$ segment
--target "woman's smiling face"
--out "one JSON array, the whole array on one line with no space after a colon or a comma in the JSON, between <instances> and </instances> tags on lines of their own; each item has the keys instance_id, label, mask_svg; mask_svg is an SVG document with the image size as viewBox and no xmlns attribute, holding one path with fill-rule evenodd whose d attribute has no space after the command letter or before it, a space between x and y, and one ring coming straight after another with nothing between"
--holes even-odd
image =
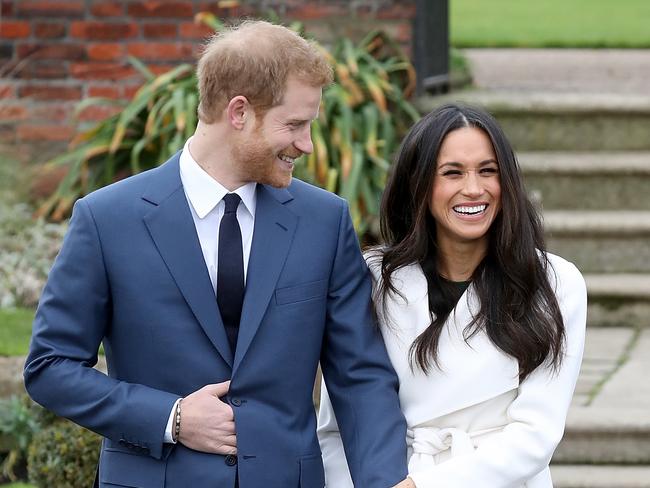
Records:
<instances>
[{"instance_id":1,"label":"woman's smiling face","mask_svg":"<svg viewBox=\"0 0 650 488\"><path fill-rule=\"evenodd\" d=\"M482 245L487 244L487 235L490 227L501 209L501 190L499 168L491 141L482 129L467 127L454 130L446 135L439 151L430 204L430 209L436 223L438 245L475 242Z\"/></svg>"}]
</instances>

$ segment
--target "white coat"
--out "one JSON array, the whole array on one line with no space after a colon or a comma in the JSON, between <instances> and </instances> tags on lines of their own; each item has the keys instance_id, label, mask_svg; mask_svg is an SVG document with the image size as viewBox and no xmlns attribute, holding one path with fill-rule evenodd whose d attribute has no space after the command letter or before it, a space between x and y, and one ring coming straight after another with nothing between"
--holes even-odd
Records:
<instances>
[{"instance_id":1,"label":"white coat","mask_svg":"<svg viewBox=\"0 0 650 488\"><path fill-rule=\"evenodd\" d=\"M410 369L408 351L412 343L430 324L426 279L419 265L411 265L394 272L394 282L405 297L392 296L387 304L387 315L380 318L380 326L390 358L400 380L400 402L407 421L409 452L409 474L418 488L471 488L482 486L493 488L519 487L536 488L553 488L548 464L563 435L566 417L580 368L584 345L586 318L586 287L582 276L573 263L548 253L550 282L554 288L566 328L566 349L560 369L556 373L546 365L540 366L520 384L516 360L497 349L484 332L477 333L467 342L462 338L464 330L479 307L478 300L471 285L461 297L446 323L439 342L439 361L442 369L433 369L426 375L417 368ZM352 486L336 422L326 389L323 385L318 430L324 460L327 488L346 488ZM376 285L380 275L378 258L369 258L369 265Z\"/></svg>"}]
</instances>

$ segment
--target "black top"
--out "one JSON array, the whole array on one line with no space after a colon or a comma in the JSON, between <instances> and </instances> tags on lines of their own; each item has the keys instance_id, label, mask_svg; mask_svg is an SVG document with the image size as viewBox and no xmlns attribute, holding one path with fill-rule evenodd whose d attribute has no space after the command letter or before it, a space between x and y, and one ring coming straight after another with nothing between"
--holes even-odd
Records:
<instances>
[{"instance_id":1,"label":"black top","mask_svg":"<svg viewBox=\"0 0 650 488\"><path fill-rule=\"evenodd\" d=\"M445 278L441 276L439 276L440 281L448 285L451 290L455 295L455 300L456 304L460 298L468 287L472 281L452 281Z\"/></svg>"},{"instance_id":2,"label":"black top","mask_svg":"<svg viewBox=\"0 0 650 488\"><path fill-rule=\"evenodd\" d=\"M420 263L427 281L427 285L429 308L430 312L439 317L446 317L453 309L471 282L472 281L451 281L441 276L438 272L435 262L431 257L427 257Z\"/></svg>"}]
</instances>

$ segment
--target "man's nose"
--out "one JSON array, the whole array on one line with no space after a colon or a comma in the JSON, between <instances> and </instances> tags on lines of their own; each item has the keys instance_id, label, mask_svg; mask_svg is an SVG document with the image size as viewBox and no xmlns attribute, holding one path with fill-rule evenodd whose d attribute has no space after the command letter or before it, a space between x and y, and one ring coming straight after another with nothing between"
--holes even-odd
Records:
<instances>
[{"instance_id":1,"label":"man's nose","mask_svg":"<svg viewBox=\"0 0 650 488\"><path fill-rule=\"evenodd\" d=\"M312 126L308 125L301 130L299 135L294 144L297 149L303 153L307 154L311 154L313 151L313 145L311 137L311 127Z\"/></svg>"}]
</instances>

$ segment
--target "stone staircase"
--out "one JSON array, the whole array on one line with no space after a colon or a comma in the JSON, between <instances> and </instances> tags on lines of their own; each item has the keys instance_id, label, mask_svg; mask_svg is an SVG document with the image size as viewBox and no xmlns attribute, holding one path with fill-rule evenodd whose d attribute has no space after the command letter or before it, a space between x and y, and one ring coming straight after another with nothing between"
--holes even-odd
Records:
<instances>
[{"instance_id":1,"label":"stone staircase","mask_svg":"<svg viewBox=\"0 0 650 488\"><path fill-rule=\"evenodd\" d=\"M495 115L515 146L529 192L543 212L549 250L574 262L586 278L589 298L588 327L584 361L562 443L554 455L552 467L555 488L650 488L650 347L650 82L650 51L508 50L467 50L478 89L419 100L419 108L423 113L447 101L462 101L482 105Z\"/></svg>"},{"instance_id":2,"label":"stone staircase","mask_svg":"<svg viewBox=\"0 0 650 488\"><path fill-rule=\"evenodd\" d=\"M527 188L543 210L549 249L573 261L584 274L589 290L589 326L607 326L644 327L650 325L650 151L581 152L525 152L520 154L520 163L525 176ZM650 149L650 130L646 142ZM650 109L647 116L650 121Z\"/></svg>"}]
</instances>

